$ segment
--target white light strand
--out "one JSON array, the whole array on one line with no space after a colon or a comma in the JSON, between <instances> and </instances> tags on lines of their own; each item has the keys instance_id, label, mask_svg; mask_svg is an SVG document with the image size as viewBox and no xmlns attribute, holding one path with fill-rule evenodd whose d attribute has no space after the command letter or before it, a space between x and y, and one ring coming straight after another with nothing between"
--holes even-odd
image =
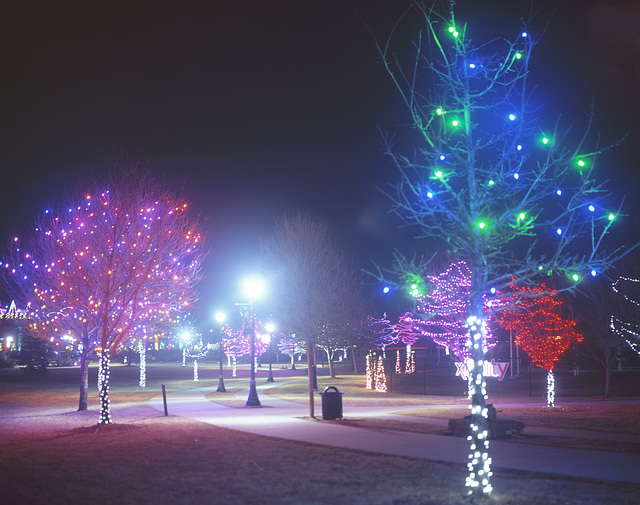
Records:
<instances>
[{"instance_id":1,"label":"white light strand","mask_svg":"<svg viewBox=\"0 0 640 505\"><path fill-rule=\"evenodd\" d=\"M548 371L547 380L547 403L548 407L555 407L555 380L554 375L552 371Z\"/></svg>"},{"instance_id":2,"label":"white light strand","mask_svg":"<svg viewBox=\"0 0 640 505\"><path fill-rule=\"evenodd\" d=\"M634 351L640 355L640 328L638 324L629 322L624 322L613 315L611 317L610 326L615 335L623 339L631 348ZM640 280L638 279L625 277L619 277L612 285L613 291L621 295L625 300L640 309L640 301L633 299L620 291L618 285L621 281L640 284Z\"/></svg>"},{"instance_id":3,"label":"white light strand","mask_svg":"<svg viewBox=\"0 0 640 505\"><path fill-rule=\"evenodd\" d=\"M143 388L146 387L146 344L143 338L139 343L139 354L140 362L139 371L140 375L139 380L139 387Z\"/></svg>"},{"instance_id":4,"label":"white light strand","mask_svg":"<svg viewBox=\"0 0 640 505\"><path fill-rule=\"evenodd\" d=\"M467 320L467 326L469 334L468 345L471 351L471 355L469 375L472 398L471 411L471 433L468 437L470 444L470 450L468 466L469 472L465 484L469 490L467 494L472 495L477 489L481 489L482 493L489 494L493 489L490 483L491 472L491 459L488 454L489 448L487 410L484 405L487 398L486 389L486 384L483 373L484 367L484 359L475 359L477 355L484 356L484 346L483 337L486 331L486 322L471 315Z\"/></svg>"},{"instance_id":5,"label":"white light strand","mask_svg":"<svg viewBox=\"0 0 640 505\"><path fill-rule=\"evenodd\" d=\"M100 386L99 393L101 409L100 414L99 425L113 424L110 412L109 388L110 366L110 361L107 350L103 350L101 356L99 368L99 381Z\"/></svg>"}]
</instances>

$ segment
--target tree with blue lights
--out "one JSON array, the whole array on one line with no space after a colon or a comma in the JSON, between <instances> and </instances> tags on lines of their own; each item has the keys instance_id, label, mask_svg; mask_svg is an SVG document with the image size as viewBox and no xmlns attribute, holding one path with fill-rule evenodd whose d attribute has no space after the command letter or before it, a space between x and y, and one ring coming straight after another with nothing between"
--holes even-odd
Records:
<instances>
[{"instance_id":1,"label":"tree with blue lights","mask_svg":"<svg viewBox=\"0 0 640 505\"><path fill-rule=\"evenodd\" d=\"M489 455L485 380L483 375L487 314L484 302L500 296L512 282L524 286L536 285L547 276L571 289L586 277L603 272L624 253L619 249L607 252L602 244L620 214L620 205L613 202L603 183L594 178L602 147L591 147L593 112L589 116L579 137L559 119L551 120L533 98L531 59L541 35L530 32L526 24L507 33L487 37L488 26L479 30L456 18L453 1L425 3L415 0L384 43L376 42L382 63L407 110L410 121L409 139L414 148L409 151L397 148L394 136L382 135L385 153L399 172L399 180L388 193L394 212L425 241L425 249L438 241L449 258L465 261L470 271L470 287L463 297L473 386L471 402L472 430L466 485L471 496L491 493L491 459ZM404 44L401 24L413 14L420 16L423 27L411 44ZM425 265L401 258L397 274L404 279L414 272L423 273Z\"/></svg>"},{"instance_id":2,"label":"tree with blue lights","mask_svg":"<svg viewBox=\"0 0 640 505\"><path fill-rule=\"evenodd\" d=\"M109 392L110 358L117 349L128 344L141 326L188 310L197 296L196 286L202 277L202 261L204 257L202 223L180 196L159 182L148 171L129 163L114 166L106 180L86 186L82 192L68 198L66 205L50 210L37 222L34 232L23 240L14 240L8 256L3 263L5 282L30 304L34 322L48 335L72 335L85 343L89 338L92 348L99 352L100 363L98 375L100 406L99 424L111 424Z\"/></svg>"}]
</instances>

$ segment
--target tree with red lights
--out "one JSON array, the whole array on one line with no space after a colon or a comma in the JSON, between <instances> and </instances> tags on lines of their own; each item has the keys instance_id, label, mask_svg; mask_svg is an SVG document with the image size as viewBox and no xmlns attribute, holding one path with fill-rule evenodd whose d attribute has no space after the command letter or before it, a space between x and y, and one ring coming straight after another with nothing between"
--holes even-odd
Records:
<instances>
[{"instance_id":1,"label":"tree with red lights","mask_svg":"<svg viewBox=\"0 0 640 505\"><path fill-rule=\"evenodd\" d=\"M153 178L149 171L128 163L115 166L103 182L86 188L78 197L69 199L69 203L49 212L37 224L36 231L21 244L16 242L13 249L13 262L5 262L5 269L21 281L23 297L32 302L36 317L46 329L60 335L73 332L85 341L89 339L100 355L99 381L100 411L99 424L112 424L109 397L109 360L118 347L125 345L135 336L134 330L145 322L187 310L196 298L196 286L202 275L203 245L202 226L182 198Z\"/></svg>"},{"instance_id":2,"label":"tree with red lights","mask_svg":"<svg viewBox=\"0 0 640 505\"><path fill-rule=\"evenodd\" d=\"M595 180L597 162L604 150L592 132L593 113L582 126L565 123L538 105L544 102L533 95L535 74L529 63L542 34L524 20L508 29L508 35L490 33L494 27L474 26L472 13L465 15L463 2L414 0L387 37L376 42L381 62L406 109L409 126L404 140L395 142L395 136L384 134L382 140L387 157L398 170L398 181L388 193L393 210L421 243L415 249L427 255L438 249L449 257L466 261L471 274L468 295L464 297L463 321L469 334L472 373L470 462L466 485L471 496L491 492L491 458L489 454L486 383L483 372L486 349L486 316L484 300L498 295L510 285L513 276L518 284L534 285L542 273L566 282L569 289L588 275L602 273L623 255L620 249L604 250L605 238L619 216L620 205L613 203L602 182ZM391 273L400 280L425 271L425 263L400 257L399 267ZM392 282L382 268L377 275L386 283ZM416 33L413 39L404 32Z\"/></svg>"},{"instance_id":3,"label":"tree with red lights","mask_svg":"<svg viewBox=\"0 0 640 505\"><path fill-rule=\"evenodd\" d=\"M555 392L555 379L553 373L555 365L559 358L569 347L573 342L581 342L583 337L574 330L576 321L564 319L561 314L562 303L556 295L556 291L542 284L537 287L511 285L512 309L501 312L498 317L501 325L506 329L514 332L516 345L520 346L529 356L532 362L548 371L548 377L547 402L550 407L554 406Z\"/></svg>"}]
</instances>

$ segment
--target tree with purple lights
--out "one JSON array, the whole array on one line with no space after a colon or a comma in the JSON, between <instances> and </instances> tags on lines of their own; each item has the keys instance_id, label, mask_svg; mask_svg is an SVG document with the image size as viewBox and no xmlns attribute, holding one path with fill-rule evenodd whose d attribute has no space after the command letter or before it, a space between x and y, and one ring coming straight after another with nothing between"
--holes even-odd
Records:
<instances>
[{"instance_id":1,"label":"tree with purple lights","mask_svg":"<svg viewBox=\"0 0 640 505\"><path fill-rule=\"evenodd\" d=\"M363 323L364 328L373 334L373 343L384 350L387 346L396 344L399 340L395 327L390 322L387 318L387 314L385 312L382 318L376 318L369 315Z\"/></svg>"},{"instance_id":2,"label":"tree with purple lights","mask_svg":"<svg viewBox=\"0 0 640 505\"><path fill-rule=\"evenodd\" d=\"M17 281L11 284L22 294L21 298L32 302L35 317L43 329L54 335L73 333L80 339L88 339L100 355L99 378L100 413L99 424L110 424L109 377L110 358L116 349L127 344L135 335L134 330L143 323L154 319L160 314L167 317L189 309L196 296L196 286L202 276L203 245L202 226L181 197L153 178L148 171L128 163L114 166L106 180L93 186L88 186L76 198L69 198L67 204L49 212L37 224L34 233L23 241L14 242L11 257L5 261L5 271Z\"/></svg>"},{"instance_id":3,"label":"tree with purple lights","mask_svg":"<svg viewBox=\"0 0 640 505\"><path fill-rule=\"evenodd\" d=\"M547 275L570 290L587 276L603 272L624 254L619 248L610 253L603 249L604 240L619 215L620 206L614 205L602 183L593 179L602 147L589 148L594 114L589 115L580 135L572 133L578 129L546 115L533 96L531 57L542 35L532 32L525 21L519 31L515 25L506 36L489 33L492 27L474 27L457 18L453 1L424 2L415 0L384 42L376 42L382 63L409 114L409 142L394 143L391 135L382 136L386 154L399 172L399 181L388 194L396 214L424 241L422 249L438 247L450 257L466 261L470 274L469 290L462 295L461 317L469 335L472 394L471 399L472 433L466 486L471 497L492 492L484 370L487 328L486 300L494 299L514 281L520 285L539 284L540 275ZM404 278L425 271L425 263L398 255L397 277ZM411 43L401 34L405 26L413 29L414 13L424 26ZM396 146L412 144L404 153ZM386 273L381 270L377 274L386 282Z\"/></svg>"},{"instance_id":4,"label":"tree with purple lights","mask_svg":"<svg viewBox=\"0 0 640 505\"><path fill-rule=\"evenodd\" d=\"M465 362L471 353L469 346L469 334L466 325L467 310L467 301L471 286L471 273L465 261L459 261L452 264L444 271L437 275L426 275L432 289L423 294L419 294L415 297L417 318L414 325L424 334L438 344L449 348L458 361ZM495 309L499 301L495 299L489 300L487 296L483 296L483 313L487 314L486 318L488 323L484 340L485 352L497 345L497 339L491 327Z\"/></svg>"}]
</instances>

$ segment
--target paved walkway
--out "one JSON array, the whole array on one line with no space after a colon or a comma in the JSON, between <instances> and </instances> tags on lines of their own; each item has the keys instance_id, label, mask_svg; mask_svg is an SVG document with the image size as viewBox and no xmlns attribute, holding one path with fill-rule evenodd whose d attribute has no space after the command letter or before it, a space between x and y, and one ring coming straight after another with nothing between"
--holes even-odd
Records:
<instances>
[{"instance_id":1,"label":"paved walkway","mask_svg":"<svg viewBox=\"0 0 640 505\"><path fill-rule=\"evenodd\" d=\"M335 422L312 422L301 418L309 415L309 406L269 397L267 389L276 386L269 383L257 386L262 408L231 408L206 400L205 395L215 391L216 386L203 387L183 392L167 393L168 414L187 417L210 424L260 435L392 455L467 464L469 449L468 441L463 438L348 426ZM561 448L496 441L491 441L490 446L493 467L591 478L609 481L622 481L640 484L640 454ZM389 417L398 420L446 425L447 420L394 415L390 413L416 407L399 406L389 407L350 407L347 399L343 399L346 418ZM640 436L525 427L525 433L531 435L561 436L640 442ZM150 400L150 405L160 411L164 410L162 396ZM235 394L244 400L248 395L248 389ZM495 404L497 410L508 405ZM453 406L438 406L445 409ZM320 415L318 405L316 415Z\"/></svg>"}]
</instances>

